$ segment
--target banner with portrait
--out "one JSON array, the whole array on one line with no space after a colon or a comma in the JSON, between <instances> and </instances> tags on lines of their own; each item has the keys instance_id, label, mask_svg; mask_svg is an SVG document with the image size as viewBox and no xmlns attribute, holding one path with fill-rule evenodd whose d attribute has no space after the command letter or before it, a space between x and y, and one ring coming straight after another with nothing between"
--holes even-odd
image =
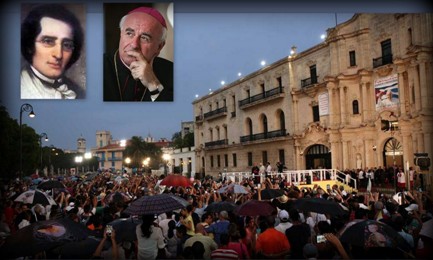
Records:
<instances>
[{"instance_id":1,"label":"banner with portrait","mask_svg":"<svg viewBox=\"0 0 433 260\"><path fill-rule=\"evenodd\" d=\"M394 74L389 76L376 79L374 82L375 93L376 103L376 111L391 110L397 109L399 102L398 79L398 74Z\"/></svg>"}]
</instances>

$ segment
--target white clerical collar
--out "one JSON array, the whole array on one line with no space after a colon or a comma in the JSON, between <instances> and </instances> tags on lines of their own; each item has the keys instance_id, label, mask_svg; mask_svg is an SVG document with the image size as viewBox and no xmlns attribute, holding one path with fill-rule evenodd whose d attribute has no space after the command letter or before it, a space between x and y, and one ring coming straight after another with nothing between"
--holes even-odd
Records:
<instances>
[{"instance_id":1,"label":"white clerical collar","mask_svg":"<svg viewBox=\"0 0 433 260\"><path fill-rule=\"evenodd\" d=\"M42 80L52 84L56 83L56 80L49 78L45 76L41 73L35 68L31 65L30 66L30 67L35 75ZM60 77L57 81L60 83L61 83L61 79Z\"/></svg>"}]
</instances>

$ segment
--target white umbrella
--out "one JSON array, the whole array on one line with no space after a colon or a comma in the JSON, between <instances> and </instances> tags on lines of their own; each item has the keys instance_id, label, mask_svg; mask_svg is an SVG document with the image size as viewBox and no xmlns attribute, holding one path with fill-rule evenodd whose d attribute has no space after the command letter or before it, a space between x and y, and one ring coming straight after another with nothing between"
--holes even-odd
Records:
<instances>
[{"instance_id":1,"label":"white umbrella","mask_svg":"<svg viewBox=\"0 0 433 260\"><path fill-rule=\"evenodd\" d=\"M433 219L431 219L423 223L422 227L420 231L419 235L422 235L430 238L433 239Z\"/></svg>"},{"instance_id":2,"label":"white umbrella","mask_svg":"<svg viewBox=\"0 0 433 260\"><path fill-rule=\"evenodd\" d=\"M53 198L49 195L40 190L35 189L37 190L29 190L19 195L14 201L19 202L21 202L34 205L35 204L42 204L43 206L50 205L55 205L57 204Z\"/></svg>"},{"instance_id":3,"label":"white umbrella","mask_svg":"<svg viewBox=\"0 0 433 260\"><path fill-rule=\"evenodd\" d=\"M239 193L243 194L247 194L249 193L244 186L237 184L233 183L219 189L218 192L219 193L232 193L239 194Z\"/></svg>"}]
</instances>

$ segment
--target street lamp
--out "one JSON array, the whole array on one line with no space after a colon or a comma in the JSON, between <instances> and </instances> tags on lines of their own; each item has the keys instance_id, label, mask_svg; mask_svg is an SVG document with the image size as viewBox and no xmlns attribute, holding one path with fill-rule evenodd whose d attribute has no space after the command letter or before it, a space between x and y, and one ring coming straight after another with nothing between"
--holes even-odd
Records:
<instances>
[{"instance_id":1,"label":"street lamp","mask_svg":"<svg viewBox=\"0 0 433 260\"><path fill-rule=\"evenodd\" d=\"M167 163L164 164L164 174L167 175L168 169L168 161L169 161L171 157L170 154L164 153L162 156L163 160Z\"/></svg>"},{"instance_id":2,"label":"street lamp","mask_svg":"<svg viewBox=\"0 0 433 260\"><path fill-rule=\"evenodd\" d=\"M125 158L125 162L127 166L128 169L129 167L129 163L130 165L131 161L130 157L126 157L128 158Z\"/></svg>"},{"instance_id":3,"label":"street lamp","mask_svg":"<svg viewBox=\"0 0 433 260\"><path fill-rule=\"evenodd\" d=\"M79 171L78 165L83 162L83 156L77 156L75 157L75 161L77 164L77 173L78 175Z\"/></svg>"},{"instance_id":4,"label":"street lamp","mask_svg":"<svg viewBox=\"0 0 433 260\"><path fill-rule=\"evenodd\" d=\"M45 140L46 142L49 141L48 137L46 133L43 133L39 135L40 141L39 139L40 143L40 168L42 172L42 153L43 155L42 150L42 138L45 137Z\"/></svg>"},{"instance_id":5,"label":"street lamp","mask_svg":"<svg viewBox=\"0 0 433 260\"><path fill-rule=\"evenodd\" d=\"M35 117L35 112L34 114L33 108L30 104L26 103L22 105L20 109L20 121L19 119L20 127L20 173L19 171L20 178L22 178L23 170L22 161L23 157L22 150L22 114L25 110L25 112L29 112L28 116L31 118Z\"/></svg>"},{"instance_id":6,"label":"street lamp","mask_svg":"<svg viewBox=\"0 0 433 260\"><path fill-rule=\"evenodd\" d=\"M147 168L149 165L150 161L150 157L147 157L147 158L143 160L143 163L144 173L147 173Z\"/></svg>"},{"instance_id":7,"label":"street lamp","mask_svg":"<svg viewBox=\"0 0 433 260\"><path fill-rule=\"evenodd\" d=\"M92 157L92 156L91 152L86 152L84 155L84 159L87 161L89 161ZM90 171L90 165L88 162L88 171Z\"/></svg>"}]
</instances>

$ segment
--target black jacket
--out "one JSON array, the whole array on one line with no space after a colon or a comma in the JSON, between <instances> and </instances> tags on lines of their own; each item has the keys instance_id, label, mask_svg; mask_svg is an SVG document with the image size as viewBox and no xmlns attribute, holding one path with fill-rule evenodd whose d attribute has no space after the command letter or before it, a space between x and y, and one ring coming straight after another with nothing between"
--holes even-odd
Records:
<instances>
[{"instance_id":1,"label":"black jacket","mask_svg":"<svg viewBox=\"0 0 433 260\"><path fill-rule=\"evenodd\" d=\"M150 94L139 80L136 81L132 76L129 69L124 65L120 59L118 54L116 54L117 64L117 76L114 61L114 52L104 54L104 90L103 97L104 101L151 101ZM164 88L155 101L155 102L164 101L173 101L173 64L172 62L156 56L153 63L153 68L156 76ZM122 94L122 99L119 91L119 87L123 93ZM117 78L118 74L119 80Z\"/></svg>"}]
</instances>

